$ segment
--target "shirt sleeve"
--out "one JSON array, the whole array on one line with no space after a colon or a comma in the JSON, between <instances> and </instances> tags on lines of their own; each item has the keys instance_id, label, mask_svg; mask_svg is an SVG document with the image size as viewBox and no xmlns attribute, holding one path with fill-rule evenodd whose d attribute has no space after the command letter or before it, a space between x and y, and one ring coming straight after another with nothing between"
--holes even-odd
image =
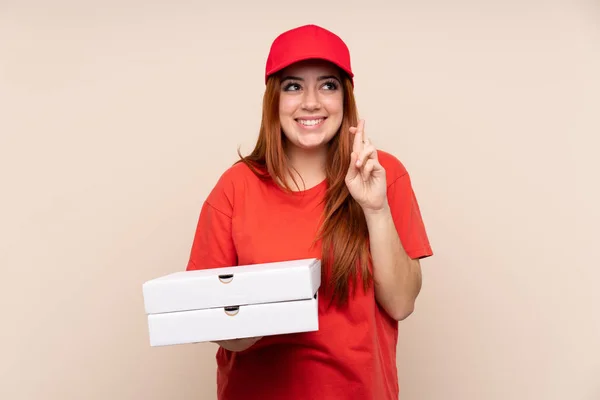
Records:
<instances>
[{"instance_id":1,"label":"shirt sleeve","mask_svg":"<svg viewBox=\"0 0 600 400\"><path fill-rule=\"evenodd\" d=\"M237 265L237 254L232 235L232 220L233 208L231 200L232 196L227 190L229 185L221 178L202 206L197 224L186 271L193 270L213 268L233 266Z\"/></svg>"},{"instance_id":2,"label":"shirt sleeve","mask_svg":"<svg viewBox=\"0 0 600 400\"><path fill-rule=\"evenodd\" d=\"M409 174L405 172L393 181L388 187L388 200L398 235L405 250L409 257L416 259L426 258L433 254L416 196L414 192Z\"/></svg>"}]
</instances>

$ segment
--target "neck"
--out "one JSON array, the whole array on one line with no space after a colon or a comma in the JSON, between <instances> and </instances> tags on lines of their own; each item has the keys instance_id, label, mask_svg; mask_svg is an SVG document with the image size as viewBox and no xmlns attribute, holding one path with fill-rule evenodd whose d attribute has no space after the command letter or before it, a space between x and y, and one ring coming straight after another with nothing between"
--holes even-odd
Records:
<instances>
[{"instance_id":1,"label":"neck","mask_svg":"<svg viewBox=\"0 0 600 400\"><path fill-rule=\"evenodd\" d=\"M327 154L327 148L323 147L309 150L298 148L294 146L290 146L285 150L292 167L296 171L292 171L293 175L301 189L308 189L317 185L325 179L325 169ZM293 190L297 190L292 180L290 178L290 186ZM304 187L301 186L304 182Z\"/></svg>"}]
</instances>

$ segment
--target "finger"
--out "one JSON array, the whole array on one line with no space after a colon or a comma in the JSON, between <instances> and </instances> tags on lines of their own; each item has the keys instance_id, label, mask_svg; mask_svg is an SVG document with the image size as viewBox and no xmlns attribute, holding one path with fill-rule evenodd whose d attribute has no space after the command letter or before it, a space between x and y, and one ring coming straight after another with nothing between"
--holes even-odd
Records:
<instances>
[{"instance_id":1,"label":"finger","mask_svg":"<svg viewBox=\"0 0 600 400\"><path fill-rule=\"evenodd\" d=\"M365 144L365 142L367 139L367 137L365 133L365 121L366 120L362 119L358 122L357 129L357 131L359 131L361 136L361 140L362 144Z\"/></svg>"},{"instance_id":2,"label":"finger","mask_svg":"<svg viewBox=\"0 0 600 400\"><path fill-rule=\"evenodd\" d=\"M373 175L379 171L383 170L383 168L379 162L375 159L368 159L361 171L361 176L364 181L368 181Z\"/></svg>"},{"instance_id":3,"label":"finger","mask_svg":"<svg viewBox=\"0 0 600 400\"><path fill-rule=\"evenodd\" d=\"M360 152L364 146L364 120L360 120L358 123L357 127L355 128L355 132L353 146L353 151L359 153L361 153Z\"/></svg>"},{"instance_id":4,"label":"finger","mask_svg":"<svg viewBox=\"0 0 600 400\"><path fill-rule=\"evenodd\" d=\"M364 128L362 133L363 141L362 139L363 148L365 148L371 146L373 146L371 139L368 137L367 136L364 130ZM377 155L376 151L375 153L374 152L375 156Z\"/></svg>"},{"instance_id":5,"label":"finger","mask_svg":"<svg viewBox=\"0 0 600 400\"><path fill-rule=\"evenodd\" d=\"M359 136L357 127L351 127L349 130L351 135L353 135L352 151L358 154L361 150L362 149L361 144L362 139Z\"/></svg>"},{"instance_id":6,"label":"finger","mask_svg":"<svg viewBox=\"0 0 600 400\"><path fill-rule=\"evenodd\" d=\"M376 159L377 157L377 153L375 147L369 144L366 145L366 146L361 152L357 160L357 167L361 167L367 160L372 158Z\"/></svg>"},{"instance_id":7,"label":"finger","mask_svg":"<svg viewBox=\"0 0 600 400\"><path fill-rule=\"evenodd\" d=\"M370 178L374 168L374 161L375 160L369 159L361 170L361 176L363 180L364 181L368 181Z\"/></svg>"},{"instance_id":8,"label":"finger","mask_svg":"<svg viewBox=\"0 0 600 400\"><path fill-rule=\"evenodd\" d=\"M349 167L346 175L346 179L347 181L351 181L355 179L359 174L360 173L360 169L356 166L357 155L356 151L351 153L351 158Z\"/></svg>"}]
</instances>

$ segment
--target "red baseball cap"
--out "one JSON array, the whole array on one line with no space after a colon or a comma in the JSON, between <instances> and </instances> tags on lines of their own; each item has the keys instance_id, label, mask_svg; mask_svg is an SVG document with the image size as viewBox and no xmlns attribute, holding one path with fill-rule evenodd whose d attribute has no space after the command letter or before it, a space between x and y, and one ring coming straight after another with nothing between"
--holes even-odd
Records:
<instances>
[{"instance_id":1,"label":"red baseball cap","mask_svg":"<svg viewBox=\"0 0 600 400\"><path fill-rule=\"evenodd\" d=\"M298 27L287 31L279 35L272 43L266 64L265 84L269 76L296 62L312 59L319 59L331 62L348 74L353 84L353 79L354 75L351 68L351 63L349 49L339 36L319 26L310 24Z\"/></svg>"}]
</instances>

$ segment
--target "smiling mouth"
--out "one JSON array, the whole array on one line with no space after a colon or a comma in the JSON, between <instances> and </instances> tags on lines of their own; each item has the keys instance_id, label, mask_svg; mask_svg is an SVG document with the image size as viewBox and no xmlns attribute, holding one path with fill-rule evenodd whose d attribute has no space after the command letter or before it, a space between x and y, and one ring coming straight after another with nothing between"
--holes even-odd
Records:
<instances>
[{"instance_id":1,"label":"smiling mouth","mask_svg":"<svg viewBox=\"0 0 600 400\"><path fill-rule=\"evenodd\" d=\"M325 120L327 118L316 118L314 119L296 119L297 123L302 126L305 127L313 127L321 125Z\"/></svg>"}]
</instances>

